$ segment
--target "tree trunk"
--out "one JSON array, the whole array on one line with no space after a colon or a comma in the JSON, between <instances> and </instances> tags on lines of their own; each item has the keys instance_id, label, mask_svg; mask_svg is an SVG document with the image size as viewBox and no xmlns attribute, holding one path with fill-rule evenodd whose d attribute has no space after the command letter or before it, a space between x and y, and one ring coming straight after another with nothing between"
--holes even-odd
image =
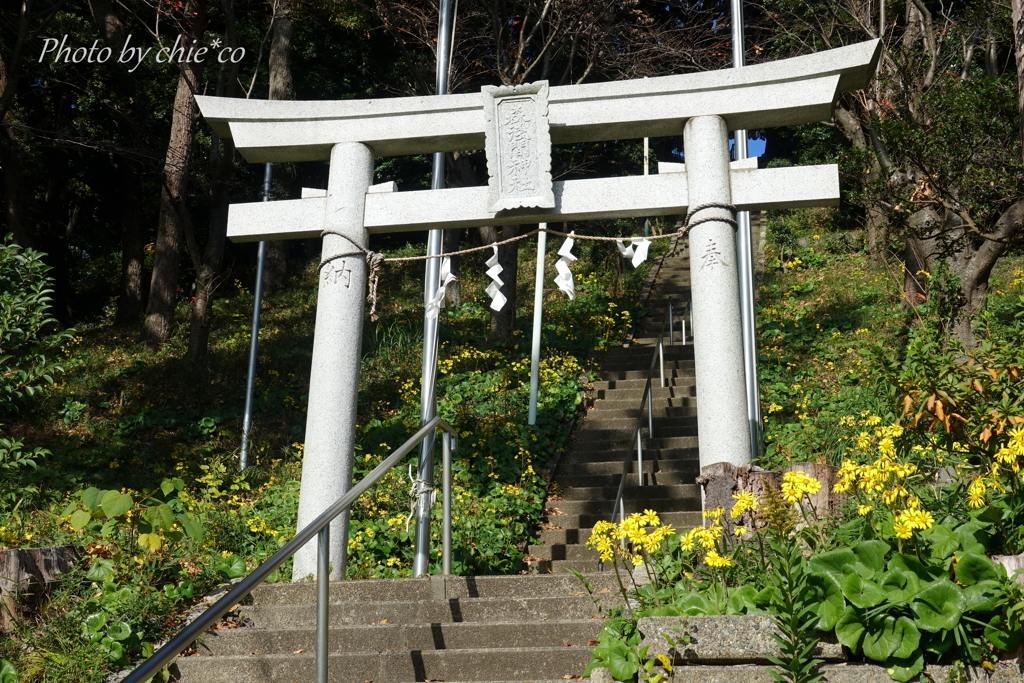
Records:
<instances>
[{"instance_id":1,"label":"tree trunk","mask_svg":"<svg viewBox=\"0 0 1024 683\"><path fill-rule=\"evenodd\" d=\"M20 144L15 135L10 114L4 116L4 133L0 134L0 166L2 166L4 185L4 215L6 223L5 232L13 233L14 241L23 247L28 248L34 246L31 236L28 232L23 219L23 207L21 185L22 165L20 161L21 153Z\"/></svg>"},{"instance_id":2,"label":"tree trunk","mask_svg":"<svg viewBox=\"0 0 1024 683\"><path fill-rule=\"evenodd\" d=\"M211 149L211 209L206 243L200 259L194 237L187 242L193 259L196 263L195 300L192 307L189 331L189 344L187 356L192 362L202 358L207 354L212 321L212 301L221 272L226 240L230 182L234 171L235 146L230 138L222 141L214 134ZM239 68L237 64L221 64L218 76L217 95L230 97L235 94ZM237 40L234 25L234 0L222 0L227 28L225 41L228 47L237 47Z\"/></svg>"},{"instance_id":3,"label":"tree trunk","mask_svg":"<svg viewBox=\"0 0 1024 683\"><path fill-rule=\"evenodd\" d=\"M1022 158L1024 158L1024 0L1012 0L1012 21L1018 85L1018 107L1020 114L1019 120Z\"/></svg>"},{"instance_id":4,"label":"tree trunk","mask_svg":"<svg viewBox=\"0 0 1024 683\"><path fill-rule=\"evenodd\" d=\"M51 546L39 548L0 550L0 632L10 632L19 621L39 612L56 579L73 568L77 557L77 551L71 546Z\"/></svg>"},{"instance_id":5,"label":"tree trunk","mask_svg":"<svg viewBox=\"0 0 1024 683\"><path fill-rule=\"evenodd\" d=\"M500 311L491 311L490 327L488 341L510 340L515 327L515 317L517 293L518 252L519 242L498 246L498 263L503 267L500 276L503 282L500 292L506 297L506 302ZM486 244L501 241L517 236L520 232L520 226L503 226L499 228L487 226L480 228L481 236Z\"/></svg>"},{"instance_id":6,"label":"tree trunk","mask_svg":"<svg viewBox=\"0 0 1024 683\"><path fill-rule=\"evenodd\" d=\"M865 185L882 177L883 170L877 145L873 145L870 131L866 131L857 113L843 106L836 106L835 120L840 132L853 147L859 150L867 150L871 149L875 151L869 171L861 177ZM871 266L878 269L883 267L883 258L887 243L887 221L883 213L869 201L866 206L866 242Z\"/></svg>"},{"instance_id":7,"label":"tree trunk","mask_svg":"<svg viewBox=\"0 0 1024 683\"><path fill-rule=\"evenodd\" d=\"M118 164L120 183L123 193L121 208L122 239L121 270L122 280L117 309L117 321L123 323L136 322L142 310L143 300L144 240L142 223L139 211L142 199L141 177L136 169L132 168L128 162L122 159Z\"/></svg>"},{"instance_id":8,"label":"tree trunk","mask_svg":"<svg viewBox=\"0 0 1024 683\"><path fill-rule=\"evenodd\" d=\"M292 99L294 95L291 62L293 27L289 0L281 0L277 5L269 56L269 99L274 100ZM268 293L278 290L284 285L288 274L288 243L283 240L272 240L267 243L263 285Z\"/></svg>"},{"instance_id":9,"label":"tree trunk","mask_svg":"<svg viewBox=\"0 0 1024 683\"><path fill-rule=\"evenodd\" d=\"M161 192L160 210L146 319L143 326L142 337L147 344L156 346L166 341L173 333L176 296L178 285L180 251L187 217L179 213L187 211L187 194L194 139L199 113L193 94L197 89L203 63L187 62L181 63L169 141L162 173L163 186ZM202 41L205 7L201 0L188 0L182 13L186 17L196 17L190 28L182 34L182 40L187 45L194 39Z\"/></svg>"}]
</instances>

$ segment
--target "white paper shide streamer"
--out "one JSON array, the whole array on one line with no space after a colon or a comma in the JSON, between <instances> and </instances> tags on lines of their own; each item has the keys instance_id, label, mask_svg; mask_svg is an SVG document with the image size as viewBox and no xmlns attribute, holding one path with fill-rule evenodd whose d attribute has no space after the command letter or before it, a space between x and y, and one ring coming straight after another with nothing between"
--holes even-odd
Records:
<instances>
[{"instance_id":1,"label":"white paper shide streamer","mask_svg":"<svg viewBox=\"0 0 1024 683\"><path fill-rule=\"evenodd\" d=\"M571 299L575 299L575 294L573 277L569 267L569 264L577 260L576 256L572 255L571 251L574 244L574 231L572 231L558 251L559 259L555 265L557 273L554 281L558 288L562 291Z\"/></svg>"},{"instance_id":2,"label":"white paper shide streamer","mask_svg":"<svg viewBox=\"0 0 1024 683\"><path fill-rule=\"evenodd\" d=\"M446 256L441 259L439 278L439 286L433 298L427 307L426 316L430 319L437 319L440 309L445 307L446 289L447 285L455 281L456 277L451 274L450 263L450 259Z\"/></svg>"},{"instance_id":3,"label":"white paper shide streamer","mask_svg":"<svg viewBox=\"0 0 1024 683\"><path fill-rule=\"evenodd\" d=\"M492 281L486 289L486 293L491 297L491 303L490 308L495 311L500 311L506 303L506 297L501 293L500 289L504 284L500 277L503 270L502 266L498 262L498 249L497 244L492 245L493 251L493 256L486 261L487 269L486 274Z\"/></svg>"},{"instance_id":4,"label":"white paper shide streamer","mask_svg":"<svg viewBox=\"0 0 1024 683\"><path fill-rule=\"evenodd\" d=\"M621 255L625 258L632 258L631 263L635 269L647 259L650 243L649 239L638 237L634 237L630 239L630 244L627 246L624 240L617 240L616 244Z\"/></svg>"}]
</instances>

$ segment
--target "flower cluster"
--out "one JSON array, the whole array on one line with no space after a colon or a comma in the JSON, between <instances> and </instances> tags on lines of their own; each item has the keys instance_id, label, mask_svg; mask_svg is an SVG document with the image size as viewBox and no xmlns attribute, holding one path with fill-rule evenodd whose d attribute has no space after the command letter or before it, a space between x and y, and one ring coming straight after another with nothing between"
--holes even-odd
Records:
<instances>
[{"instance_id":1,"label":"flower cluster","mask_svg":"<svg viewBox=\"0 0 1024 683\"><path fill-rule=\"evenodd\" d=\"M617 524L604 521L595 522L591 535L587 541L587 546L596 549L602 562L612 560L617 551L626 560L636 566L642 564L644 555L649 555L660 548L664 540L675 533L675 529L669 525L662 525L656 512L648 509L641 513L633 513Z\"/></svg>"},{"instance_id":2,"label":"flower cluster","mask_svg":"<svg viewBox=\"0 0 1024 683\"><path fill-rule=\"evenodd\" d=\"M802 471L798 470L784 473L781 488L781 494L784 500L789 503L797 503L806 495L812 495L817 493L821 488L821 482Z\"/></svg>"}]
</instances>

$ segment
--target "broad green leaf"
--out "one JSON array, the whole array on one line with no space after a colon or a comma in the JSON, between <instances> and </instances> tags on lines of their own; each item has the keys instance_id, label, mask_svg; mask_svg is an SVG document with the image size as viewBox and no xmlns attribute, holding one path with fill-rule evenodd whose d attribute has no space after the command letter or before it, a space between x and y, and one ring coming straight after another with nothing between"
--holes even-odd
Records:
<instances>
[{"instance_id":1,"label":"broad green leaf","mask_svg":"<svg viewBox=\"0 0 1024 683\"><path fill-rule=\"evenodd\" d=\"M915 574L898 568L892 567L885 575L881 583L881 588L891 602L898 603L906 603L915 596L921 587L921 582Z\"/></svg>"},{"instance_id":2,"label":"broad green leaf","mask_svg":"<svg viewBox=\"0 0 1024 683\"><path fill-rule=\"evenodd\" d=\"M71 515L70 523L73 530L78 531L85 527L92 519L92 515L88 512L84 510L78 510Z\"/></svg>"},{"instance_id":3,"label":"broad green leaf","mask_svg":"<svg viewBox=\"0 0 1024 683\"><path fill-rule=\"evenodd\" d=\"M159 551L163 544L163 540L159 534L151 533L141 533L138 538L138 542L140 546L150 552L154 552Z\"/></svg>"},{"instance_id":4,"label":"broad green leaf","mask_svg":"<svg viewBox=\"0 0 1024 683\"><path fill-rule=\"evenodd\" d=\"M965 599L960 589L954 584L947 580L939 580L924 588L915 597L911 604L912 608L918 616L918 626L922 629L933 633L943 630L951 630L956 627L966 603Z\"/></svg>"},{"instance_id":5,"label":"broad green leaf","mask_svg":"<svg viewBox=\"0 0 1024 683\"><path fill-rule=\"evenodd\" d=\"M106 492L103 497L101 502L101 506L104 513L108 518L114 518L125 514L132 508L133 502L132 496L111 490Z\"/></svg>"},{"instance_id":6,"label":"broad green leaf","mask_svg":"<svg viewBox=\"0 0 1024 683\"><path fill-rule=\"evenodd\" d=\"M107 636L116 641L122 641L130 637L132 631L128 623L122 622L117 622L108 627L107 632Z\"/></svg>"},{"instance_id":7,"label":"broad green leaf","mask_svg":"<svg viewBox=\"0 0 1024 683\"><path fill-rule=\"evenodd\" d=\"M159 504L149 508L143 513L145 518L151 521L154 526L159 529L166 530L170 528L175 522L175 516L171 508L166 504Z\"/></svg>"},{"instance_id":8,"label":"broad green leaf","mask_svg":"<svg viewBox=\"0 0 1024 683\"><path fill-rule=\"evenodd\" d=\"M865 656L876 661L883 662L896 650L900 643L901 633L897 632L896 619L891 616L880 616L867 621L862 645Z\"/></svg>"},{"instance_id":9,"label":"broad green leaf","mask_svg":"<svg viewBox=\"0 0 1024 683\"><path fill-rule=\"evenodd\" d=\"M19 683L18 673L14 666L6 660L0 660L0 683Z\"/></svg>"},{"instance_id":10,"label":"broad green leaf","mask_svg":"<svg viewBox=\"0 0 1024 683\"><path fill-rule=\"evenodd\" d=\"M919 650L904 658L894 656L885 662L885 667L887 672L893 680L903 683L913 680L916 677L924 670L925 664L923 653Z\"/></svg>"},{"instance_id":11,"label":"broad green leaf","mask_svg":"<svg viewBox=\"0 0 1024 683\"><path fill-rule=\"evenodd\" d=\"M124 655L124 647L118 642L109 638L104 638L101 642L102 646L106 649L107 655L110 660L115 662L121 659Z\"/></svg>"},{"instance_id":12,"label":"broad green leaf","mask_svg":"<svg viewBox=\"0 0 1024 683\"><path fill-rule=\"evenodd\" d=\"M1002 596L1001 582L988 580L976 583L963 589L965 600L965 612L989 612L995 610Z\"/></svg>"},{"instance_id":13,"label":"broad green leaf","mask_svg":"<svg viewBox=\"0 0 1024 683\"><path fill-rule=\"evenodd\" d=\"M226 558L223 558L218 564L216 568L230 579L237 578L246 575L246 566L244 561L241 557L232 554Z\"/></svg>"},{"instance_id":14,"label":"broad green leaf","mask_svg":"<svg viewBox=\"0 0 1024 683\"><path fill-rule=\"evenodd\" d=\"M870 579L884 569L886 554L890 551L891 547L885 542L878 540L873 540L869 541L863 541L855 545L852 549L857 558L859 564L867 570L857 570L865 578Z\"/></svg>"},{"instance_id":15,"label":"broad green leaf","mask_svg":"<svg viewBox=\"0 0 1024 683\"><path fill-rule=\"evenodd\" d=\"M672 604L678 609L680 614L689 615L700 615L715 614L716 612L711 603L701 594L694 592L690 592L685 594Z\"/></svg>"},{"instance_id":16,"label":"broad green leaf","mask_svg":"<svg viewBox=\"0 0 1024 683\"><path fill-rule=\"evenodd\" d=\"M954 529L950 526L943 524L934 526L931 528L920 533L930 544L930 549L931 557L935 559L944 559L949 557L960 548L959 538Z\"/></svg>"},{"instance_id":17,"label":"broad green leaf","mask_svg":"<svg viewBox=\"0 0 1024 683\"><path fill-rule=\"evenodd\" d=\"M662 604L662 605L645 610L642 613L643 616L679 616L683 613L673 604Z\"/></svg>"},{"instance_id":18,"label":"broad green leaf","mask_svg":"<svg viewBox=\"0 0 1024 683\"><path fill-rule=\"evenodd\" d=\"M991 534L987 529L992 525L977 520L973 520L958 527L956 531L960 544L961 548L964 553L970 553L985 554L988 545L991 539Z\"/></svg>"},{"instance_id":19,"label":"broad green leaf","mask_svg":"<svg viewBox=\"0 0 1024 683\"><path fill-rule=\"evenodd\" d=\"M888 565L890 569L895 567L914 574L923 584L932 582L945 576L945 571L941 568L923 564L920 560L913 556L909 555L895 554L890 560Z\"/></svg>"},{"instance_id":20,"label":"broad green leaf","mask_svg":"<svg viewBox=\"0 0 1024 683\"><path fill-rule=\"evenodd\" d=\"M850 607L837 623L835 627L836 635L840 643L848 648L855 653L859 652L864 638L866 628L862 617L854 608Z\"/></svg>"},{"instance_id":21,"label":"broad green leaf","mask_svg":"<svg viewBox=\"0 0 1024 683\"><path fill-rule=\"evenodd\" d=\"M755 602L757 594L757 590L751 585L747 584L739 588L730 590L728 602L728 613L738 615L748 614L761 612Z\"/></svg>"},{"instance_id":22,"label":"broad green leaf","mask_svg":"<svg viewBox=\"0 0 1024 683\"><path fill-rule=\"evenodd\" d=\"M892 653L892 657L900 659L910 658L919 653L919 647L921 639L921 633L912 619L906 616L902 616L897 619L896 628L900 638L900 643L896 650Z\"/></svg>"},{"instance_id":23,"label":"broad green leaf","mask_svg":"<svg viewBox=\"0 0 1024 683\"><path fill-rule=\"evenodd\" d=\"M84 628L87 632L92 632L97 633L103 631L106 625L106 614L102 612L90 615L85 619Z\"/></svg>"},{"instance_id":24,"label":"broad green leaf","mask_svg":"<svg viewBox=\"0 0 1024 683\"><path fill-rule=\"evenodd\" d=\"M956 580L967 587L982 581L998 581L1005 577L1005 570L999 565L986 556L975 553L965 553L959 556L955 570Z\"/></svg>"},{"instance_id":25,"label":"broad green leaf","mask_svg":"<svg viewBox=\"0 0 1024 683\"><path fill-rule=\"evenodd\" d=\"M845 612L846 604L840 584L834 577L828 574L820 574L810 573L807 579L809 587L815 592L812 608L820 620L816 627L823 631L831 631Z\"/></svg>"},{"instance_id":26,"label":"broad green leaf","mask_svg":"<svg viewBox=\"0 0 1024 683\"><path fill-rule=\"evenodd\" d=\"M1007 629L1005 620L1002 615L996 615L985 628L984 633L986 638L999 650L1005 652L1010 652L1016 649L1024 639L1024 631L1018 628L1012 631Z\"/></svg>"},{"instance_id":27,"label":"broad green leaf","mask_svg":"<svg viewBox=\"0 0 1024 683\"><path fill-rule=\"evenodd\" d=\"M108 581L113 578L113 561L102 558L95 558L86 575L86 578L91 581L102 582Z\"/></svg>"},{"instance_id":28,"label":"broad green leaf","mask_svg":"<svg viewBox=\"0 0 1024 683\"><path fill-rule=\"evenodd\" d=\"M161 482L160 487L161 491L165 496L168 495L175 490L175 486L173 482L169 479L165 479Z\"/></svg>"},{"instance_id":29,"label":"broad green leaf","mask_svg":"<svg viewBox=\"0 0 1024 683\"><path fill-rule=\"evenodd\" d=\"M182 528L191 540L197 543L201 543L205 535L205 529L202 523L194 517L183 513L176 516Z\"/></svg>"},{"instance_id":30,"label":"broad green leaf","mask_svg":"<svg viewBox=\"0 0 1024 683\"><path fill-rule=\"evenodd\" d=\"M781 598L781 592L776 586L769 586L757 592L754 601L758 608L770 611L771 606L777 603Z\"/></svg>"},{"instance_id":31,"label":"broad green leaf","mask_svg":"<svg viewBox=\"0 0 1024 683\"><path fill-rule=\"evenodd\" d=\"M823 553L812 555L809 560L809 567L812 572L829 574L841 581L843 576L848 573L847 567L852 567L857 560L857 557L851 549L843 548Z\"/></svg>"},{"instance_id":32,"label":"broad green leaf","mask_svg":"<svg viewBox=\"0 0 1024 683\"><path fill-rule=\"evenodd\" d=\"M635 652L627 652L624 654L614 648L609 654L607 661L611 675L617 680L624 681L631 681L639 669L639 661Z\"/></svg>"},{"instance_id":33,"label":"broad green leaf","mask_svg":"<svg viewBox=\"0 0 1024 683\"><path fill-rule=\"evenodd\" d=\"M855 573L849 573L840 582L844 595L848 601L857 607L865 609L878 605L886 599L886 594L873 582Z\"/></svg>"},{"instance_id":34,"label":"broad green leaf","mask_svg":"<svg viewBox=\"0 0 1024 683\"><path fill-rule=\"evenodd\" d=\"M85 505L92 511L98 511L101 505L100 502L103 496L104 492L95 487L91 487L82 492L82 498Z\"/></svg>"}]
</instances>

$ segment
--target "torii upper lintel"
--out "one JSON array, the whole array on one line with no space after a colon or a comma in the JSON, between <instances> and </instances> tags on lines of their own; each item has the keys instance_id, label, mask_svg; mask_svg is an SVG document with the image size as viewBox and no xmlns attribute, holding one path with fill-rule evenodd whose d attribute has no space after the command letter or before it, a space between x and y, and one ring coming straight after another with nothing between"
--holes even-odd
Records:
<instances>
[{"instance_id":1,"label":"torii upper lintel","mask_svg":"<svg viewBox=\"0 0 1024 683\"><path fill-rule=\"evenodd\" d=\"M551 140L553 144L678 135L687 118L709 115L723 117L729 129L756 129L831 119L835 99L844 92L866 87L881 55L881 41L875 40L799 57L740 68L643 79L552 87L548 97ZM243 158L252 163L327 160L334 144L354 141L370 146L378 157L484 148L484 103L479 93L457 95L333 101L278 101L196 96L197 102L208 123L221 137L232 137Z\"/></svg>"}]
</instances>

